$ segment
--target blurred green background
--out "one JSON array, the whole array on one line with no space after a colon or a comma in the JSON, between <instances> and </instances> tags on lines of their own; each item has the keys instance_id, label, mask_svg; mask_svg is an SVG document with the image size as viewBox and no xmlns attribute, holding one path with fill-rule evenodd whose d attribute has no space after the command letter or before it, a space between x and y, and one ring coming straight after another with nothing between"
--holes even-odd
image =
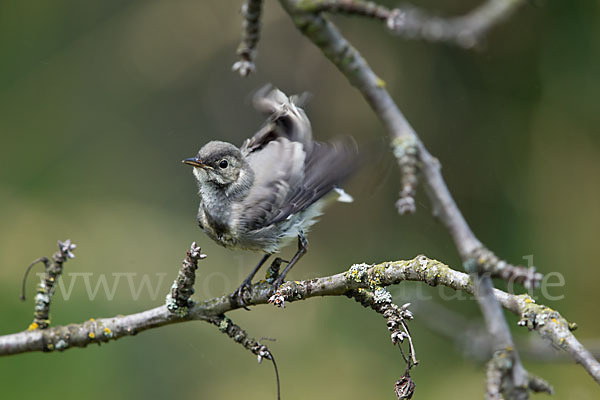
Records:
<instances>
[{"instance_id":1,"label":"blurred green background","mask_svg":"<svg viewBox=\"0 0 600 400\"><path fill-rule=\"evenodd\" d=\"M190 243L196 239L209 256L198 271L197 299L232 291L258 259L257 255L218 248L197 227L195 216L198 200L190 169L179 163L212 138L239 144L263 122L249 104L249 94L269 81L290 93L308 91L315 95L307 108L317 138L326 139L342 133L355 136L360 143L385 139L386 133L361 96L293 26L276 1L267 1L256 74L245 80L230 72L240 36L240 1L207 0L147 1L3 0L0 9L0 335L24 330L31 321L36 277L29 278L27 303L18 301L22 272L32 259L54 253L57 239L71 238L78 246L75 259L66 264L65 286L75 279L70 297L56 296L51 308L53 325L140 311L161 304ZM483 51L466 51L447 45L407 41L388 34L379 23L360 19L334 18L374 68L433 154L440 158L448 185L477 236L501 256L519 264L530 254L541 273L561 272L566 286L550 290L552 295L565 295L561 301L542 300L579 324L578 337L586 341L600 337L598 243L600 232L600 152L598 96L600 89L600 15L597 1L562 2L529 1L518 13L493 31ZM210 325L198 322L165 327L105 345L50 354L24 354L0 359L1 398L91 399L160 398L275 398L272 366L261 363ZM229 315L253 336L277 338L270 346L279 363L284 399L326 398L338 399L393 398L393 383L404 372L400 355L392 346L383 319L343 297L294 303L282 310L263 306ZM433 220L427 199L419 192L417 215L400 217L393 208L399 191L398 174L388 148L381 146L388 174L370 172L356 178L348 187L356 203L332 207L310 235L311 250L290 276L299 279L337 273L355 263L411 258L421 252L461 268L447 232ZM452 341L427 328L427 313L418 314L411 325L421 363L414 371L418 399L483 398L485 369L482 363L465 358ZM525 367L554 384L557 399L598 399L600 389L584 370L570 361L550 363L525 357ZM103 275L112 288L117 274L128 273L137 291L145 275L158 295L152 296L145 286L135 297L123 275L111 301L102 288L91 300L82 274L87 274L92 290ZM444 15L460 15L478 2L429 0L414 3ZM480 315L472 300L442 302L472 320ZM441 303L440 290L411 284L392 289L398 302L407 301L407 289L418 287ZM513 315L508 317L517 338L529 337Z\"/></svg>"}]
</instances>

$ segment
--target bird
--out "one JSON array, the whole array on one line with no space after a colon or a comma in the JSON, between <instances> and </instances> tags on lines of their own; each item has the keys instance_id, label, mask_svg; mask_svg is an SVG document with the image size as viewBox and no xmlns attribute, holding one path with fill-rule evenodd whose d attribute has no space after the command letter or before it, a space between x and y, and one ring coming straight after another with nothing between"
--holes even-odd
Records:
<instances>
[{"instance_id":1,"label":"bird","mask_svg":"<svg viewBox=\"0 0 600 400\"><path fill-rule=\"evenodd\" d=\"M296 239L298 244L296 252L289 262L279 258L275 260L287 262L287 266L273 282L273 291L280 286L290 270L308 250L307 232L322 214L324 206L333 201L350 202L354 199L339 186L358 170L359 153L357 144L351 136L340 136L328 142L313 141L311 124L303 108L307 96L288 96L277 88L268 85L254 93L253 102L256 109L267 116L266 121L253 136L245 140L239 148L230 143L218 140L210 141L201 148L195 157L186 158L182 162L193 167L193 174L197 183L200 202L197 217L200 228L214 241L228 249L245 250L263 253L261 260L231 296L245 309L244 291L249 290L253 278L268 258Z\"/></svg>"}]
</instances>

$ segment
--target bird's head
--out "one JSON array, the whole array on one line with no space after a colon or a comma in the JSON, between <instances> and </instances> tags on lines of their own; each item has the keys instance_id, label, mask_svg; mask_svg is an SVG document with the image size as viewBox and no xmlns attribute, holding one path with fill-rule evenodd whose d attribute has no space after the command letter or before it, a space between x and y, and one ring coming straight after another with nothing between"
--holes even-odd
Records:
<instances>
[{"instance_id":1,"label":"bird's head","mask_svg":"<svg viewBox=\"0 0 600 400\"><path fill-rule=\"evenodd\" d=\"M238 148L229 143L218 141L211 141L201 148L195 157L185 159L182 162L194 167L193 172L199 184L212 183L223 186L236 183L240 177L242 170L247 164Z\"/></svg>"}]
</instances>

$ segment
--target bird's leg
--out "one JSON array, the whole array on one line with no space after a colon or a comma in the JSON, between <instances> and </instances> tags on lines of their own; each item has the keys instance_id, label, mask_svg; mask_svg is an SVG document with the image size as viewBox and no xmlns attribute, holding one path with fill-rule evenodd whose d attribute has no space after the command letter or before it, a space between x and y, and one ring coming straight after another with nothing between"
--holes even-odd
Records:
<instances>
[{"instance_id":1,"label":"bird's leg","mask_svg":"<svg viewBox=\"0 0 600 400\"><path fill-rule=\"evenodd\" d=\"M275 292L284 281L287 274L291 269L303 255L307 252L308 246L308 241L303 232L301 230L298 235L298 249L297 251L286 267L283 271L275 281L273 285Z\"/></svg>"},{"instance_id":2,"label":"bird's leg","mask_svg":"<svg viewBox=\"0 0 600 400\"><path fill-rule=\"evenodd\" d=\"M243 291L249 289L252 280L258 271L271 255L268 253L263 256L259 262L247 277L243 281L236 291L231 295L241 306L247 310L246 304L243 299Z\"/></svg>"},{"instance_id":3,"label":"bird's leg","mask_svg":"<svg viewBox=\"0 0 600 400\"><path fill-rule=\"evenodd\" d=\"M284 263L288 264L290 262L278 257L276 257L272 262L265 275L265 280L266 282L271 284L275 282L275 280L279 277L280 269L281 264Z\"/></svg>"}]
</instances>

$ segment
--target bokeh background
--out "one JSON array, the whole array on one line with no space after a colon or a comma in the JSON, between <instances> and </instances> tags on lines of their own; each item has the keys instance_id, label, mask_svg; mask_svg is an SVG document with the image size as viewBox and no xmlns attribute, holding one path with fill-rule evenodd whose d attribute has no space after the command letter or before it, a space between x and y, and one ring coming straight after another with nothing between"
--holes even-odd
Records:
<instances>
[{"instance_id":1,"label":"bokeh background","mask_svg":"<svg viewBox=\"0 0 600 400\"><path fill-rule=\"evenodd\" d=\"M161 304L189 244L196 239L210 257L200 265L196 298L204 298L232 291L258 259L258 255L221 249L202 234L194 220L198 201L190 169L179 162L213 138L239 144L263 122L250 105L249 94L269 81L290 93L308 91L314 95L307 109L319 140L349 133L361 143L386 142L386 133L361 96L293 26L276 1L267 1L256 74L245 80L230 72L240 35L240 1L218 0L73 1L6 0L0 7L0 335L24 330L31 321L35 276L29 278L27 302L18 301L24 268L35 258L54 253L57 239L71 238L78 246L75 259L66 264L65 286L75 280L68 300L58 294L51 305L53 325L139 311ZM448 45L409 41L389 35L379 23L360 19L334 18L374 68L433 154L439 157L447 183L477 236L500 255L517 264L530 254L541 273L561 272L566 284L550 292L565 299L545 302L579 324L578 337L587 342L600 336L598 240L600 233L600 149L599 126L600 15L597 1L562 2L531 1L493 31L482 51L465 51ZM92 399L159 398L274 399L273 370L207 324L198 322L169 326L105 345L50 354L27 354L0 359L0 398ZM284 310L262 307L229 315L253 336L277 338L270 346L278 360L285 399L328 398L334 399L393 398L393 383L404 372L400 355L392 346L383 319L344 297L293 303ZM411 258L422 252L461 269L456 252L445 230L433 220L427 199L419 192L417 215L400 217L393 206L399 189L398 174L388 147L380 145L384 167L368 171L348 185L357 202L332 207L310 235L310 251L290 276L299 279L337 273L356 263ZM413 371L418 399L482 398L485 371L481 362L465 358L453 341L430 329L426 311L411 324L421 364ZM598 399L600 390L584 370L570 361L546 362L537 357L525 357L525 367L554 384L557 399ZM405 302L414 289L474 322L480 318L474 300L443 300L451 293L413 283L393 289L397 302ZM124 276L109 297L101 287L91 300L82 275L87 273L92 290L103 275L112 289L116 274L129 273L137 292L145 276L153 286L154 296L144 286L136 297ZM457 15L473 7L477 1L414 1L442 15ZM530 335L509 316L516 337L524 339Z\"/></svg>"}]
</instances>

